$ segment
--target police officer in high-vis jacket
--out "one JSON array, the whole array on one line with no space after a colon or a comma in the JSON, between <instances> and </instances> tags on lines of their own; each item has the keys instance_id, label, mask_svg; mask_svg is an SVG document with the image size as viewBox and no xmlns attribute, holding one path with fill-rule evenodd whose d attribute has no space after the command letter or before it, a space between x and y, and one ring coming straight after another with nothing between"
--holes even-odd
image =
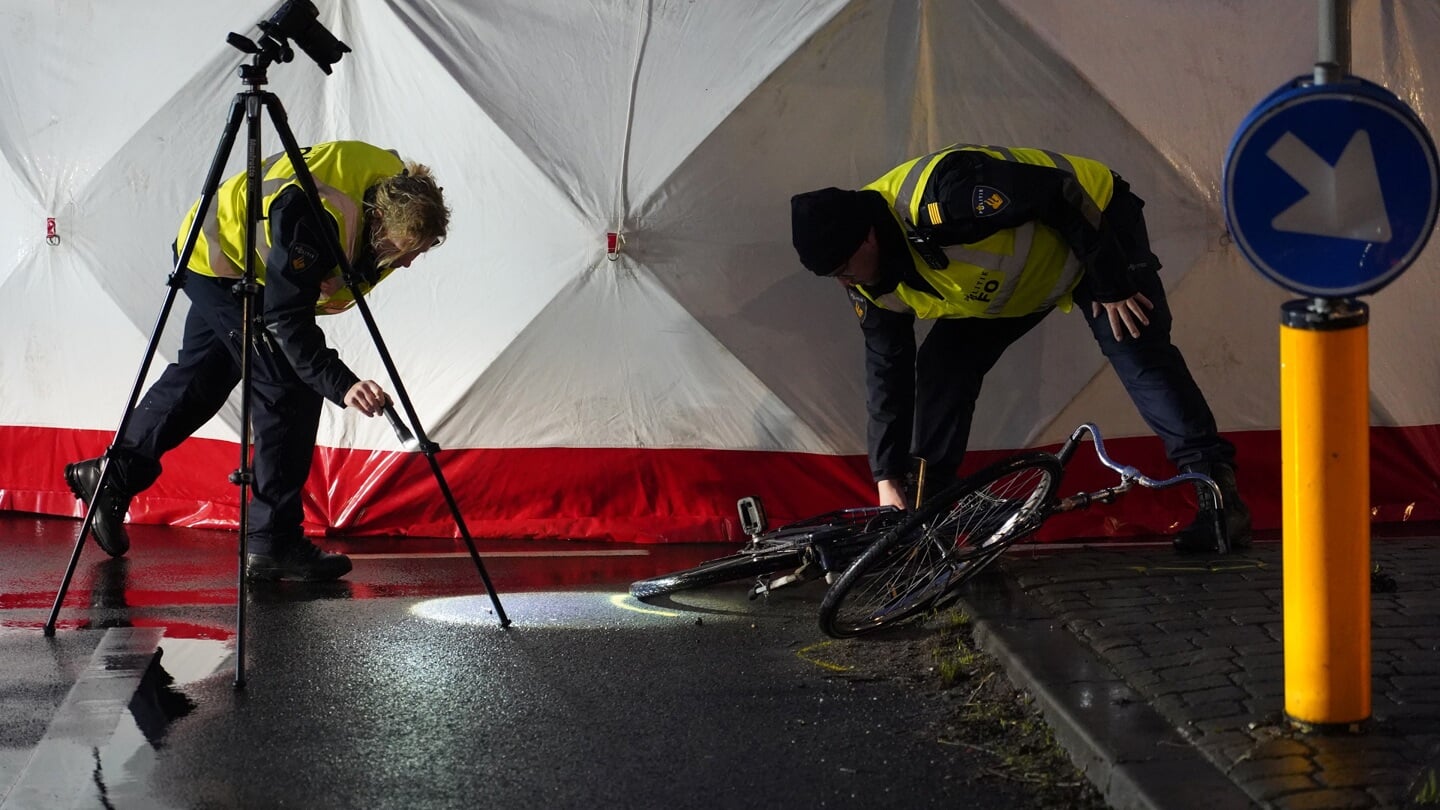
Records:
<instances>
[{"instance_id":1,"label":"police officer in high-vis jacket","mask_svg":"<svg viewBox=\"0 0 1440 810\"><path fill-rule=\"evenodd\" d=\"M360 379L327 344L316 317L341 311L355 303L343 281L333 249L336 235L346 258L364 279L363 293L444 240L450 216L443 195L427 167L404 161L392 151L356 141L321 143L304 150L304 160L318 187L325 216L314 215L288 156L281 154L264 161L260 229L256 236L255 272L262 289L254 305L264 324L252 353L253 495L249 511L247 573L253 579L329 580L345 575L352 566L346 555L321 551L302 536L302 488L308 479L323 399L374 417L390 401L376 381ZM130 548L123 521L132 497L151 485L161 473L160 459L216 414L240 379L242 300L235 287L244 273L247 179L243 171L218 187L189 262L183 289L191 301L178 358L147 391L118 443L104 492L95 498L101 459L90 459L66 465L65 478L75 496L93 504L96 543L114 557ZM179 238L187 238L198 202L181 223Z\"/></svg>"},{"instance_id":2,"label":"police officer in high-vis jacket","mask_svg":"<svg viewBox=\"0 0 1440 810\"><path fill-rule=\"evenodd\" d=\"M792 236L802 264L817 275L838 279L847 289L865 334L869 421L869 454L881 504L907 506L901 486L914 456L926 459L931 474L953 475L964 455L983 377L1011 345L1053 311L1079 308L1145 421L1162 440L1170 459L1181 469L1210 475L1221 486L1229 542L1236 548L1250 543L1250 518L1236 488L1233 446L1218 434L1214 417L1170 336L1171 316L1142 214L1143 202L1118 175L1097 161L1040 149L956 145L902 164L861 190L821 189L792 197ZM1218 548L1206 511L1216 508L1208 487L1198 487L1203 513L1174 539L1179 551L1204 551ZM936 321L917 352L913 323L917 317Z\"/></svg>"}]
</instances>

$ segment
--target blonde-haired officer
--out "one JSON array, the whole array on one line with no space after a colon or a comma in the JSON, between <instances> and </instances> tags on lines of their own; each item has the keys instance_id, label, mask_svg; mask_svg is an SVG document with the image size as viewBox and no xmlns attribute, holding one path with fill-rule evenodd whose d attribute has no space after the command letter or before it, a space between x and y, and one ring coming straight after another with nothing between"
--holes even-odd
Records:
<instances>
[{"instance_id":1,"label":"blonde-haired officer","mask_svg":"<svg viewBox=\"0 0 1440 810\"><path fill-rule=\"evenodd\" d=\"M309 473L323 399L376 416L389 401L385 390L374 380L361 380L327 344L316 317L341 312L355 302L341 275L335 244L362 278L361 295L444 240L450 221L443 193L426 166L402 160L395 152L358 141L339 141L304 148L304 161L319 190L324 216L315 216L288 155L276 155L262 164L262 231L256 235L255 273L262 288L254 305L263 322L252 351L253 496L250 508L247 572L254 579L330 580L345 575L352 566L347 556L320 550L303 537L302 490ZM123 521L132 498L152 484L161 472L160 459L216 414L240 379L242 300L234 288L243 275L248 180L243 172L222 182L208 211L182 281L191 303L178 358L146 392L114 451L105 490L96 498L101 458L67 464L64 477L75 496L93 504L96 543L111 556L122 556L130 547ZM189 234L199 201L180 223L180 241Z\"/></svg>"}]
</instances>

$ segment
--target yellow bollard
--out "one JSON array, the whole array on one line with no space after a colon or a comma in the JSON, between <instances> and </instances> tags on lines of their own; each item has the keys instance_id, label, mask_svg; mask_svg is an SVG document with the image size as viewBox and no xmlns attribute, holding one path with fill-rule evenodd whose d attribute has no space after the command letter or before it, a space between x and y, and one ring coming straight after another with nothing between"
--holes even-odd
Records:
<instances>
[{"instance_id":1,"label":"yellow bollard","mask_svg":"<svg viewBox=\"0 0 1440 810\"><path fill-rule=\"evenodd\" d=\"M1313 726L1344 726L1369 719L1371 711L1370 506L1368 395L1368 307L1354 300L1288 301L1281 309L1281 392L1285 710L1290 720Z\"/></svg>"}]
</instances>

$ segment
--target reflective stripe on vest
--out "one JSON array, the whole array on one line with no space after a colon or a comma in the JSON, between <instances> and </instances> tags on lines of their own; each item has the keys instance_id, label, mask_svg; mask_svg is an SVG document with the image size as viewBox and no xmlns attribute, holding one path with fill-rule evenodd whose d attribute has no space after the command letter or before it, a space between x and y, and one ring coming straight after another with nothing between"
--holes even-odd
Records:
<instances>
[{"instance_id":1,"label":"reflective stripe on vest","mask_svg":"<svg viewBox=\"0 0 1440 810\"><path fill-rule=\"evenodd\" d=\"M940 293L941 298L900 285L893 293L875 297L860 291L882 308L912 312L922 318L953 317L1014 317L1056 306L1068 311L1072 292L1083 272L1078 259L1055 230L1033 222L1015 228L1003 230L976 243L943 247L951 265L942 270L931 269L913 249L909 252L918 273ZM886 198L900 223L908 229L919 215L920 202L935 166L942 157L959 150L981 151L999 159L1060 168L1078 179L1066 192L1080 196L1070 201L1092 225L1099 226L1101 212L1113 195L1113 175L1108 168L1095 161L1043 150L961 144L943 149L901 165L865 188L878 191Z\"/></svg>"},{"instance_id":2,"label":"reflective stripe on vest","mask_svg":"<svg viewBox=\"0 0 1440 810\"><path fill-rule=\"evenodd\" d=\"M360 142L333 142L314 145L305 150L305 159L325 210L336 220L342 249L352 263L359 253L360 240L365 232L363 201L366 190L381 180L401 172L405 166L396 153ZM243 171L222 183L206 213L188 268L203 275L232 278L244 276L243 258L246 221L247 177ZM287 155L283 153L269 157L262 163L261 210L263 217L278 194L298 183ZM353 296L337 275L325 281L316 310L319 315L341 311L353 304ZM257 281L264 284L266 268L263 255L270 244L269 228L265 228L263 244L257 239L254 263ZM189 210L180 228L180 243L186 238L199 202ZM389 273L382 271L381 280Z\"/></svg>"}]
</instances>

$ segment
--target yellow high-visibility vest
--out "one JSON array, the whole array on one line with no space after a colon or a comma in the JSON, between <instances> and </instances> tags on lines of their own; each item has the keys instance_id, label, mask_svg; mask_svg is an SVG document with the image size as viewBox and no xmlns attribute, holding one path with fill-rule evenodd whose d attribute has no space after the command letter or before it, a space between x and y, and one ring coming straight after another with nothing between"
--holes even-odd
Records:
<instances>
[{"instance_id":1,"label":"yellow high-visibility vest","mask_svg":"<svg viewBox=\"0 0 1440 810\"><path fill-rule=\"evenodd\" d=\"M881 308L912 313L920 318L1019 317L1054 306L1068 312L1073 303L1072 294L1084 271L1060 233L1036 221L1003 230L975 243L943 247L949 263L944 269L933 269L911 245L910 254L917 271L942 297L899 285L893 292L876 296L859 286L858 290ZM1098 227L1101 212L1109 205L1114 189L1114 176L1108 167L1094 160L1037 149L966 145L955 145L900 165L864 188L882 193L901 227L939 225L938 206L920 206L933 170L943 157L955 151L979 151L1000 159L1057 168L1071 173L1089 195L1083 213Z\"/></svg>"},{"instance_id":2,"label":"yellow high-visibility vest","mask_svg":"<svg viewBox=\"0 0 1440 810\"><path fill-rule=\"evenodd\" d=\"M395 152L357 141L341 141L317 144L303 149L305 162L314 180L324 208L337 222L341 247L349 261L355 262L366 227L363 202L365 193L375 183L402 172L405 164ZM222 182L209 207L188 266L194 272L214 277L241 278L244 272L244 246L247 209L247 179L244 171ZM267 217L269 206L279 194L298 183L290 157L282 152L263 161L261 215ZM329 314L344 310L354 303L352 295L337 271L323 283L316 314ZM256 238L254 264L256 280L263 285L266 276L265 255L271 243L269 229L263 226ZM179 243L184 244L199 205L197 200L182 221L179 232ZM394 268L385 268L376 283L388 276Z\"/></svg>"}]
</instances>

